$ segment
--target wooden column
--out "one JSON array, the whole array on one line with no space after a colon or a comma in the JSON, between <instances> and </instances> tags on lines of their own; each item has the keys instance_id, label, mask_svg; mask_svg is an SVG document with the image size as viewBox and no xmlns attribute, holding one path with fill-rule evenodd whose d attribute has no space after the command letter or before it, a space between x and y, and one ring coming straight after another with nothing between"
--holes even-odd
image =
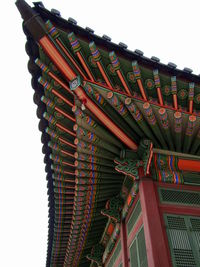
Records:
<instances>
[{"instance_id":1,"label":"wooden column","mask_svg":"<svg viewBox=\"0 0 200 267\"><path fill-rule=\"evenodd\" d=\"M126 226L125 221L123 221L121 222L120 231L121 242L122 252L122 257L123 267L127 267L129 266L128 263L129 262L128 257L128 252L127 241L127 237Z\"/></svg>"},{"instance_id":2,"label":"wooden column","mask_svg":"<svg viewBox=\"0 0 200 267\"><path fill-rule=\"evenodd\" d=\"M145 237L146 247L147 252L148 266L153 267L167 267L171 266L168 256L166 243L165 242L158 206L155 190L153 182L151 178L147 178L143 177L145 178L141 178L139 186L139 192L141 204L143 220Z\"/></svg>"}]
</instances>

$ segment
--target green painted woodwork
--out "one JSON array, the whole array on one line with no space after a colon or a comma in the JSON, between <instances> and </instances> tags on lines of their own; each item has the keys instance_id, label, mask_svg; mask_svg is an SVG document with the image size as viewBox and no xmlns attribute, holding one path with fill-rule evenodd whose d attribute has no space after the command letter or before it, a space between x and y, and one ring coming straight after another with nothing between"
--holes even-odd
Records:
<instances>
[{"instance_id":1,"label":"green painted woodwork","mask_svg":"<svg viewBox=\"0 0 200 267\"><path fill-rule=\"evenodd\" d=\"M172 262L174 267L196 267L200 266L200 217L184 216L173 215L169 214L165 214L164 217L166 228L170 249Z\"/></svg>"},{"instance_id":2,"label":"green painted woodwork","mask_svg":"<svg viewBox=\"0 0 200 267\"><path fill-rule=\"evenodd\" d=\"M123 182L122 189L121 187L121 192L120 194L124 201L125 202L131 189L133 185L133 179L129 176L125 176L125 178Z\"/></svg>"},{"instance_id":3,"label":"green painted woodwork","mask_svg":"<svg viewBox=\"0 0 200 267\"><path fill-rule=\"evenodd\" d=\"M115 137L105 128L92 118L91 115L89 115L83 111L82 111L78 105L76 102L77 106L74 106L73 109L72 109L76 117L76 122L78 125L86 130L90 131L96 135L100 138L107 142L108 145L108 142L111 147L113 145L123 149L123 146L121 142ZM84 133L84 132L82 133L78 131L77 130L77 134L79 134L83 135Z\"/></svg>"},{"instance_id":4,"label":"green painted woodwork","mask_svg":"<svg viewBox=\"0 0 200 267\"><path fill-rule=\"evenodd\" d=\"M128 236L129 236L135 225L137 221L140 216L141 212L141 206L140 201L138 201L135 206L129 219L126 226L127 228L127 232Z\"/></svg>"},{"instance_id":5,"label":"green painted woodwork","mask_svg":"<svg viewBox=\"0 0 200 267\"><path fill-rule=\"evenodd\" d=\"M145 102L143 105L143 112L145 113L147 121L148 121L149 125L155 136L156 136L160 143L162 148L167 149L167 145L165 140L162 134L157 121L155 115L155 114L150 104L151 103Z\"/></svg>"},{"instance_id":6,"label":"green painted woodwork","mask_svg":"<svg viewBox=\"0 0 200 267\"><path fill-rule=\"evenodd\" d=\"M139 178L138 168L143 166L144 173L145 175L149 174L150 162L152 157L152 153L153 145L151 141L146 139L142 139L140 142L137 152L137 158L135 158L136 156L133 151L127 150L122 150L121 155L120 153L121 158L117 158L116 157L115 162L117 165L115 168L117 171L126 175L131 176L134 180L138 180ZM127 154L128 158L124 158Z\"/></svg>"},{"instance_id":7,"label":"green painted woodwork","mask_svg":"<svg viewBox=\"0 0 200 267\"><path fill-rule=\"evenodd\" d=\"M109 262L104 266L109 267L113 267L116 261L120 254L121 250L121 241L120 238L113 252L111 253L113 253L110 259L109 258Z\"/></svg>"},{"instance_id":8,"label":"green painted woodwork","mask_svg":"<svg viewBox=\"0 0 200 267\"><path fill-rule=\"evenodd\" d=\"M192 115L188 117L188 119L185 135L183 147L183 151L184 153L188 153L192 142L193 136L194 131L196 122L196 116Z\"/></svg>"},{"instance_id":9,"label":"green painted woodwork","mask_svg":"<svg viewBox=\"0 0 200 267\"><path fill-rule=\"evenodd\" d=\"M130 254L130 266L137 267L148 267L147 257L145 239L144 234L144 230L143 225L137 233L134 239L129 248Z\"/></svg>"},{"instance_id":10,"label":"green painted woodwork","mask_svg":"<svg viewBox=\"0 0 200 267\"><path fill-rule=\"evenodd\" d=\"M160 198L161 203L169 203L179 205L177 204L183 205L196 206L200 206L200 192L190 191L174 189L166 188L159 187L158 190Z\"/></svg>"},{"instance_id":11,"label":"green painted woodwork","mask_svg":"<svg viewBox=\"0 0 200 267\"><path fill-rule=\"evenodd\" d=\"M110 143L103 140L99 137L93 132L91 132L79 126L77 127L76 128L77 138L79 138L87 142L92 143L96 145L117 155L119 155L120 151L120 149L115 146L111 145Z\"/></svg>"},{"instance_id":12,"label":"green painted woodwork","mask_svg":"<svg viewBox=\"0 0 200 267\"><path fill-rule=\"evenodd\" d=\"M168 116L166 109L162 108L161 108L158 113L159 115L160 122L161 126L161 130L162 129L168 146L172 151L175 150L174 147L171 134L170 126Z\"/></svg>"},{"instance_id":13,"label":"green painted woodwork","mask_svg":"<svg viewBox=\"0 0 200 267\"><path fill-rule=\"evenodd\" d=\"M86 92L99 107L104 110L104 111L119 127L120 128L124 130L131 138L138 141L139 139L137 134L136 136L136 134L121 116L119 116L118 112L113 108L97 89L97 87L88 83L84 83L84 88Z\"/></svg>"},{"instance_id":14,"label":"green painted woodwork","mask_svg":"<svg viewBox=\"0 0 200 267\"><path fill-rule=\"evenodd\" d=\"M140 160L122 159L117 158L115 161L117 164L117 166L115 168L117 171L125 175L127 175L131 177L135 180L139 180L139 175L138 168L142 166L143 166L143 162Z\"/></svg>"},{"instance_id":15,"label":"green painted woodwork","mask_svg":"<svg viewBox=\"0 0 200 267\"><path fill-rule=\"evenodd\" d=\"M93 261L96 262L99 267L102 266L102 256L104 251L104 247L100 244L95 245L92 249L91 254L88 254L87 257L88 259Z\"/></svg>"},{"instance_id":16,"label":"green painted woodwork","mask_svg":"<svg viewBox=\"0 0 200 267\"><path fill-rule=\"evenodd\" d=\"M136 105L131 98L127 98L123 101L125 101L125 104L132 116L138 125L141 129L146 135L149 139L153 141L153 143L157 146L159 146L157 140L156 140L148 126L147 122L145 120L143 115L137 105Z\"/></svg>"},{"instance_id":17,"label":"green painted woodwork","mask_svg":"<svg viewBox=\"0 0 200 267\"><path fill-rule=\"evenodd\" d=\"M126 201L122 210L122 219L124 220L126 217L130 208L132 205L138 192L139 188L138 182L134 182L132 187L126 199Z\"/></svg>"},{"instance_id":18,"label":"green painted woodwork","mask_svg":"<svg viewBox=\"0 0 200 267\"><path fill-rule=\"evenodd\" d=\"M118 95L112 92L108 92L106 96L107 101L108 101L123 118L127 123L135 132L138 136L143 137L144 137L144 133L142 131L138 126L136 122L133 120L131 115L128 111L127 107L125 105L120 99Z\"/></svg>"},{"instance_id":19,"label":"green painted woodwork","mask_svg":"<svg viewBox=\"0 0 200 267\"><path fill-rule=\"evenodd\" d=\"M184 184L195 185L200 185L200 177L199 173L195 173L189 172L187 173L185 173L183 174L184 178Z\"/></svg>"},{"instance_id":20,"label":"green painted woodwork","mask_svg":"<svg viewBox=\"0 0 200 267\"><path fill-rule=\"evenodd\" d=\"M103 215L109 217L107 218L111 218L117 222L120 222L120 216L123 204L123 201L120 196L118 196L111 198L106 204L106 209L101 210L101 212Z\"/></svg>"},{"instance_id":21,"label":"green painted woodwork","mask_svg":"<svg viewBox=\"0 0 200 267\"><path fill-rule=\"evenodd\" d=\"M50 138L48 152L45 157L45 162L52 160L51 172L52 171L55 217L51 260L55 266L63 266L63 260L67 259L65 266L89 266L85 256L90 253L92 245L99 243L107 221L100 212L105 206L106 202L114 196L119 194L125 202L121 215L124 219L138 192L138 185L131 177L138 178L137 166L142 166L146 175L150 156L150 145L145 147L139 146L138 153L127 151L125 145L118 139L73 95L57 82L57 77L73 90L80 86L84 89L89 98L133 140L139 145L141 137L148 138L153 142L154 147L200 154L200 134L199 127L200 119L199 115L200 107L200 85L194 83L189 79L180 80L179 76L175 77L172 71L164 73L157 68L156 63L151 65L141 63L140 57L127 58L125 54L115 53L103 43L99 46L98 40L94 43L91 35L89 39L86 34L80 34L82 29L75 26L56 27L60 17L56 17L54 22L48 21L48 11L41 21L46 21L45 25L52 43L69 65L77 77L69 83L43 50L38 44L28 37L31 51L33 44L38 56L37 60L30 54L30 62L35 60L35 66L28 66L37 70L37 74L33 74L33 86L42 102L46 105L46 112L38 110L38 115L46 119L42 126ZM200 205L195 194L190 192L173 192L169 190L162 194L162 201L168 203L168 199L177 204L194 205ZM132 247L136 266L146 266L146 254L143 229L137 235ZM183 182L183 176L185 183L200 184L199 174L176 172L179 177L179 183ZM139 204L137 204L127 226L129 235L141 211ZM124 150L124 156L120 159L121 167L116 167L124 174L131 173L130 178L126 178L122 188L124 176L116 173L114 159L120 156L120 150ZM119 235L119 224L108 243L106 257L110 254ZM194 125L189 120L189 115L184 112L188 110L189 100L193 100L196 119ZM177 95L178 105L181 111L181 117L174 116L174 110L169 110L173 105L173 94ZM160 112L156 87L161 89L165 105L165 113ZM148 99L148 103L145 109L138 84L138 79L140 79ZM97 65L98 60L114 90L109 89ZM191 219L190 223L195 230L193 234L198 239L199 224L198 219ZM117 71L118 69L132 95L128 99ZM121 208L117 206L117 212L112 211L113 207L106 213L119 221ZM175 171L161 177L166 182L174 182ZM121 242L119 242L111 258L114 263L121 249ZM89 75L80 61L79 52L91 75ZM57 127L58 122L75 135L71 134ZM168 171L164 167L156 170L157 175L163 172ZM96 83L87 81L92 77ZM72 119L66 117L62 114L67 113ZM56 107L60 109L64 113L56 111ZM123 160L132 158L130 162ZM65 50L59 47L59 42ZM93 267L98 265L92 262ZM52 78L50 72L56 77ZM73 131L77 125L77 131ZM155 176L159 181L160 177Z\"/></svg>"}]
</instances>

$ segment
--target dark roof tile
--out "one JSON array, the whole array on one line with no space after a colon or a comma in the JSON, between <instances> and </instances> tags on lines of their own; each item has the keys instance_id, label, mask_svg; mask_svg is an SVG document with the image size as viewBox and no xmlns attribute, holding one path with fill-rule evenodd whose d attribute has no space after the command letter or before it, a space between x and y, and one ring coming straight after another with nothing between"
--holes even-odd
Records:
<instances>
[{"instance_id":1,"label":"dark roof tile","mask_svg":"<svg viewBox=\"0 0 200 267\"><path fill-rule=\"evenodd\" d=\"M177 66L175 63L169 62L168 65L169 67L175 69Z\"/></svg>"},{"instance_id":2,"label":"dark roof tile","mask_svg":"<svg viewBox=\"0 0 200 267\"><path fill-rule=\"evenodd\" d=\"M70 17L68 18L68 22L73 23L71 24L77 25L77 21L74 19Z\"/></svg>"},{"instance_id":3,"label":"dark roof tile","mask_svg":"<svg viewBox=\"0 0 200 267\"><path fill-rule=\"evenodd\" d=\"M160 62L160 59L158 57L152 56L151 59L153 61L158 62L156 63Z\"/></svg>"},{"instance_id":4,"label":"dark roof tile","mask_svg":"<svg viewBox=\"0 0 200 267\"><path fill-rule=\"evenodd\" d=\"M144 55L144 52L138 49L137 49L134 51L137 55L142 56Z\"/></svg>"},{"instance_id":5,"label":"dark roof tile","mask_svg":"<svg viewBox=\"0 0 200 267\"><path fill-rule=\"evenodd\" d=\"M59 11L56 9L52 8L51 10L52 11L50 12L56 16L61 17L61 15L60 11Z\"/></svg>"},{"instance_id":6,"label":"dark roof tile","mask_svg":"<svg viewBox=\"0 0 200 267\"><path fill-rule=\"evenodd\" d=\"M103 39L110 42L111 40L112 39L108 36L104 34L102 37Z\"/></svg>"},{"instance_id":7,"label":"dark roof tile","mask_svg":"<svg viewBox=\"0 0 200 267\"><path fill-rule=\"evenodd\" d=\"M127 47L129 46L122 42L119 42L119 46L125 49L129 48Z\"/></svg>"}]
</instances>

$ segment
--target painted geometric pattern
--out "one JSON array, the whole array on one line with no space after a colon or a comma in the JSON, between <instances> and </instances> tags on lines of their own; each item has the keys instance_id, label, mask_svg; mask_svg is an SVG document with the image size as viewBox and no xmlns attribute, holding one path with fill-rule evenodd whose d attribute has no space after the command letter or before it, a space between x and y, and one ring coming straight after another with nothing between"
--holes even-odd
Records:
<instances>
[{"instance_id":1,"label":"painted geometric pattern","mask_svg":"<svg viewBox=\"0 0 200 267\"><path fill-rule=\"evenodd\" d=\"M38 106L37 114L40 119L39 128L42 133L43 151L45 155L49 200L49 228L47 266L88 266L89 262L85 257L91 252L91 248L100 242L107 220L101 213L109 199L120 194L122 186L124 175L115 170L115 159L120 158L121 150L128 149L136 152L141 139L150 139L155 148L200 155L199 107L200 85L199 81L193 83L192 76L188 75L184 79L177 76L170 70L163 71L159 64L151 62L144 64L143 59L137 55L123 56L121 48L91 34L79 27L62 19L36 4L34 11L25 5L28 10L24 16L24 31L27 36L26 51L30 58L28 68L32 76L32 85L35 91L34 96L34 101ZM122 212L125 216L138 190L137 184L133 184ZM120 233L116 225L114 233L115 237ZM31 25L32 19L37 21L33 29ZM40 16L34 16L36 10ZM183 181L181 175L177 181ZM31 20L26 20L29 15Z\"/></svg>"}]
</instances>

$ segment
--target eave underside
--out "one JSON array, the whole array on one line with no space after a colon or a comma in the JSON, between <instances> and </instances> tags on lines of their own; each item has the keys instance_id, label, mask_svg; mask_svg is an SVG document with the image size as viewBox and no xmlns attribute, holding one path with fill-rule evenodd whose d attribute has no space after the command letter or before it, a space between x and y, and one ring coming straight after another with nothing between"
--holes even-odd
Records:
<instances>
[{"instance_id":1,"label":"eave underside","mask_svg":"<svg viewBox=\"0 0 200 267\"><path fill-rule=\"evenodd\" d=\"M47 266L88 266L86 255L90 253L92 247L101 240L107 221L101 213L108 199L120 194L125 175L115 170L115 159L120 157L121 151L125 149L134 150L137 158L139 154L137 150L141 139L147 139L151 140L155 148L200 155L199 107L200 87L198 78L151 62L137 55L131 54L112 44L107 45L102 39L88 33L83 29L55 16L43 8L36 6L35 10L39 13L46 28L46 39L34 40L30 30L30 26L25 23L24 30L27 37L26 51L30 57L28 65L29 70L32 75L32 85L35 91L34 96L34 101L38 106L37 114L40 119L39 128L42 133L43 151L45 155L49 200L49 231L47 261ZM49 42L58 51L58 57L51 54L48 46ZM57 61L61 57L67 68Z\"/></svg>"}]
</instances>

